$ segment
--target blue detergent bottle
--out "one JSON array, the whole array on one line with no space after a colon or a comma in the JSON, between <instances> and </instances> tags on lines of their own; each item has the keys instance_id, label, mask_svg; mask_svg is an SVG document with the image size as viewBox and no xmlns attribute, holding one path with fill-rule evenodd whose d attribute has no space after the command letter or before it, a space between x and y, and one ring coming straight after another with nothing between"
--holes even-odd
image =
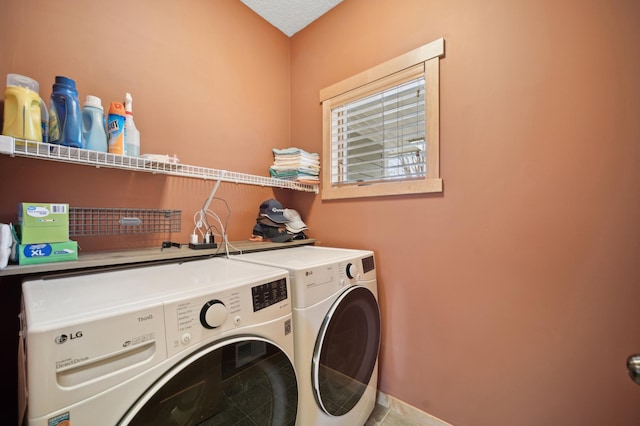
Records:
<instances>
[{"instance_id":1,"label":"blue detergent bottle","mask_svg":"<svg viewBox=\"0 0 640 426\"><path fill-rule=\"evenodd\" d=\"M86 100L82 109L82 144L85 149L101 152L108 152L108 146L104 111L101 100L98 96L87 95Z\"/></svg>"},{"instance_id":2,"label":"blue detergent bottle","mask_svg":"<svg viewBox=\"0 0 640 426\"><path fill-rule=\"evenodd\" d=\"M56 144L78 148L83 148L82 139L81 116L81 110L75 81L69 78L62 76L56 76L52 91L49 112L49 143Z\"/></svg>"}]
</instances>

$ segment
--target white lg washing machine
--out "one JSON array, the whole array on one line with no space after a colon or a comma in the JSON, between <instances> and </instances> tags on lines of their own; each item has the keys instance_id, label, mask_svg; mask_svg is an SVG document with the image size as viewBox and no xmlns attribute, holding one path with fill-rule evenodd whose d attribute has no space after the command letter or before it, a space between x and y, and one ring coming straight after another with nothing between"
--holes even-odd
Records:
<instances>
[{"instance_id":1,"label":"white lg washing machine","mask_svg":"<svg viewBox=\"0 0 640 426\"><path fill-rule=\"evenodd\" d=\"M378 357L381 334L381 320L377 297L377 280L373 251L307 246L230 256L233 259L287 269L291 280L293 308L295 354L295 366L299 381L299 410L297 424L302 426L323 425L364 425L375 406L378 375Z\"/></svg>"},{"instance_id":2,"label":"white lg washing machine","mask_svg":"<svg viewBox=\"0 0 640 426\"><path fill-rule=\"evenodd\" d=\"M24 346L24 369L28 397L24 423L33 426L106 425L228 425L237 424L294 425L297 417L297 380L293 364L294 352L291 293L287 271L266 266L245 264L220 258L97 273L43 278L24 282L21 336Z\"/></svg>"}]
</instances>

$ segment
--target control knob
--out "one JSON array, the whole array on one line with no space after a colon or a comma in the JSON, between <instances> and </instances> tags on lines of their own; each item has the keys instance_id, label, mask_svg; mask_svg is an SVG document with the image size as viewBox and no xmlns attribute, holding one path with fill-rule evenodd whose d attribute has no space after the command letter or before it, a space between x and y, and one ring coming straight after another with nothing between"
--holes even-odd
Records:
<instances>
[{"instance_id":1,"label":"control knob","mask_svg":"<svg viewBox=\"0 0 640 426\"><path fill-rule=\"evenodd\" d=\"M349 279L353 279L356 275L357 273L357 269L355 265L351 263L348 263L346 267L346 273Z\"/></svg>"},{"instance_id":2,"label":"control knob","mask_svg":"<svg viewBox=\"0 0 640 426\"><path fill-rule=\"evenodd\" d=\"M227 309L223 302L219 300L215 299L207 302L202 308L200 312L200 321L203 326L208 329L212 329L216 328L220 326L225 322L227 315Z\"/></svg>"}]
</instances>

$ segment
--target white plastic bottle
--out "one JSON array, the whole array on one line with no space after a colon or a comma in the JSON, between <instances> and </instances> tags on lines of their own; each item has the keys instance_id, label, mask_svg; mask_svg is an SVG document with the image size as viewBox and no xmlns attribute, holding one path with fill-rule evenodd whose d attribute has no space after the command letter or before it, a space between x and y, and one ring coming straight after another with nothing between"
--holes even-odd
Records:
<instances>
[{"instance_id":1,"label":"white plastic bottle","mask_svg":"<svg viewBox=\"0 0 640 426\"><path fill-rule=\"evenodd\" d=\"M132 111L132 97L130 93L126 93L125 98L125 108L126 114L125 129L125 133L124 135L127 155L138 157L140 156L140 133L136 127L135 124Z\"/></svg>"}]
</instances>

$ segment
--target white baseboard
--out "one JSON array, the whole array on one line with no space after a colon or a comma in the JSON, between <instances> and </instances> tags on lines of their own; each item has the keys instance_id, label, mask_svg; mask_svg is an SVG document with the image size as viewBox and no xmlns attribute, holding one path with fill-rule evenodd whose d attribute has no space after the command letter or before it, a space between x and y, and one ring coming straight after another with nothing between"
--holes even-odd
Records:
<instances>
[{"instance_id":1,"label":"white baseboard","mask_svg":"<svg viewBox=\"0 0 640 426\"><path fill-rule=\"evenodd\" d=\"M402 401L394 397L379 391L378 390L376 403L392 411L401 415L406 418L408 424L416 424L428 426L452 426L452 425Z\"/></svg>"}]
</instances>

